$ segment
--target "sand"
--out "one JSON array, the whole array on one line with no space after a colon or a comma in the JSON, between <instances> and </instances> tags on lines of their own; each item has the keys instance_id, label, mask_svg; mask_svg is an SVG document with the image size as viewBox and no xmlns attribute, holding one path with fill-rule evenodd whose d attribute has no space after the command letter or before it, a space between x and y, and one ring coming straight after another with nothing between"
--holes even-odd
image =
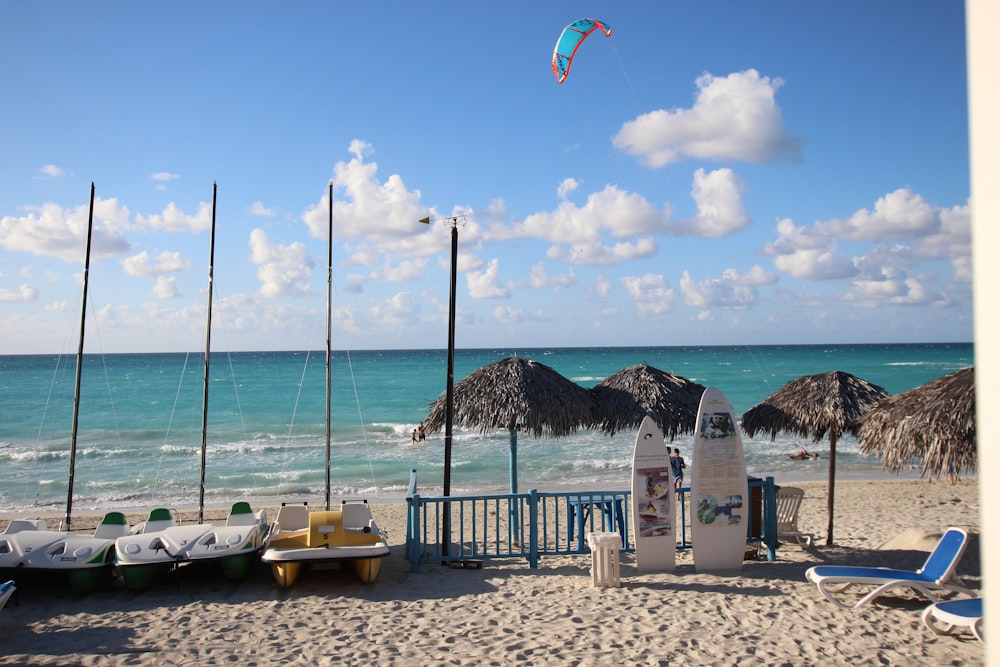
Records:
<instances>
[{"instance_id":1,"label":"sand","mask_svg":"<svg viewBox=\"0 0 1000 667\"><path fill-rule=\"evenodd\" d=\"M168 578L142 594L115 587L82 596L39 587L19 590L18 604L0 610L0 664L75 665L323 665L328 664L423 665L797 665L814 664L983 665L985 649L971 635L937 636L921 626L920 613L928 602L905 591L858 610L845 610L827 602L803 576L807 567L822 563L918 567L946 526L965 527L974 535L958 572L974 592L982 587L979 553L979 495L975 479L958 485L921 481L840 482L836 488L835 546L826 546L826 484L798 484L806 490L799 527L819 536L815 547L781 546L776 562L747 561L738 577L695 573L689 551L679 552L674 573L637 574L633 554L622 554L621 588L591 587L590 555L546 557L535 570L522 560L488 560L482 569L455 569L427 563L415 574L404 557L405 505L379 503L372 508L379 523L387 529L392 550L374 584L360 584L348 570L309 572L289 590L278 588L264 567L243 582L230 582L215 574L182 568L178 579Z\"/></svg>"}]
</instances>

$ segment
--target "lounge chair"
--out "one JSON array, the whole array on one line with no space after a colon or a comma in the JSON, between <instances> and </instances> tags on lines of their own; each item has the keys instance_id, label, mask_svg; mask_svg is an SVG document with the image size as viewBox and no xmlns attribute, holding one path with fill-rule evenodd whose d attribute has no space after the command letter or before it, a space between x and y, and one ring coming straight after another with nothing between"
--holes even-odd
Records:
<instances>
[{"instance_id":1,"label":"lounge chair","mask_svg":"<svg viewBox=\"0 0 1000 667\"><path fill-rule=\"evenodd\" d=\"M844 608L859 608L891 590L899 588L909 588L935 602L941 601L937 594L943 591L955 591L973 595L955 574L956 567L967 545L968 535L964 529L951 527L943 535L921 568L915 571L870 567L821 565L809 568L806 572L806 579L816 584L821 594L827 599ZM839 593L853 586L874 586L875 588L853 604L846 603L834 597L833 593Z\"/></svg>"},{"instance_id":2,"label":"lounge chair","mask_svg":"<svg viewBox=\"0 0 1000 667\"><path fill-rule=\"evenodd\" d=\"M921 617L925 626L937 634L948 634L956 627L968 627L979 640L983 643L983 613L982 598L971 598L967 599L953 600L934 603L926 608Z\"/></svg>"},{"instance_id":3,"label":"lounge chair","mask_svg":"<svg viewBox=\"0 0 1000 667\"><path fill-rule=\"evenodd\" d=\"M813 538L811 534L800 531L797 524L800 506L804 497L804 492L801 488L781 486L776 493L777 533L779 538L785 538L794 539L797 544L801 545L812 546Z\"/></svg>"}]
</instances>

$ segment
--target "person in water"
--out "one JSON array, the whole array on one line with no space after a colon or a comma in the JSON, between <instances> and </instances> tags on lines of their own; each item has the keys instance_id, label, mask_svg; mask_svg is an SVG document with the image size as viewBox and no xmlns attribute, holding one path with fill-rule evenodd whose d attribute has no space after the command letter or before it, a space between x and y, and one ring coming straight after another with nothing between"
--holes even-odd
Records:
<instances>
[{"instance_id":1,"label":"person in water","mask_svg":"<svg viewBox=\"0 0 1000 667\"><path fill-rule=\"evenodd\" d=\"M788 459L798 460L802 460L809 459L814 460L819 458L819 454L814 452L815 453L809 453L805 448L801 448L793 454L787 456Z\"/></svg>"}]
</instances>

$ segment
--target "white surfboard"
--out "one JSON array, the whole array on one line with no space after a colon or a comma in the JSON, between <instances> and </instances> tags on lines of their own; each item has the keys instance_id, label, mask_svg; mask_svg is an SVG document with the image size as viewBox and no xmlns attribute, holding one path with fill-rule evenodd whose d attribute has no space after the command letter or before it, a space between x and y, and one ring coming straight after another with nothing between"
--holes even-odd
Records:
<instances>
[{"instance_id":1,"label":"white surfboard","mask_svg":"<svg viewBox=\"0 0 1000 667\"><path fill-rule=\"evenodd\" d=\"M653 419L648 416L643 420L636 438L633 460L632 511L637 568L638 572L674 571L676 554L674 489L668 452L662 433Z\"/></svg>"},{"instance_id":2,"label":"white surfboard","mask_svg":"<svg viewBox=\"0 0 1000 667\"><path fill-rule=\"evenodd\" d=\"M737 571L742 569L746 545L747 525L750 519L748 486L744 451L735 414L722 392L715 388L707 388L702 396L696 422L690 481L691 529L693 555L696 572L725 571Z\"/></svg>"}]
</instances>

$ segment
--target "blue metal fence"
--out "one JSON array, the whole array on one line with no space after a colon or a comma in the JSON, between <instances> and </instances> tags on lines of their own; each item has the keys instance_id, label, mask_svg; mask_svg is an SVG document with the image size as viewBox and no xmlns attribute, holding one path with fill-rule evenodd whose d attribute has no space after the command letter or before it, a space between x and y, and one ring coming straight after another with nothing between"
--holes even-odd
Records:
<instances>
[{"instance_id":1,"label":"blue metal fence","mask_svg":"<svg viewBox=\"0 0 1000 667\"><path fill-rule=\"evenodd\" d=\"M411 471L407 502L406 558L410 559L412 571L419 571L422 562L463 562L502 558L525 558L531 568L537 568L541 556L588 553L585 535L596 530L620 533L624 551L634 552L635 544L631 531L631 495L630 491L544 492L533 490L526 493L436 497L422 497L417 493L416 472ZM748 543L766 551L768 560L775 560L778 545L775 495L776 487L772 477L762 479L750 478L750 521L748 525ZM687 506L690 488L681 488L677 549L691 548Z\"/></svg>"}]
</instances>

